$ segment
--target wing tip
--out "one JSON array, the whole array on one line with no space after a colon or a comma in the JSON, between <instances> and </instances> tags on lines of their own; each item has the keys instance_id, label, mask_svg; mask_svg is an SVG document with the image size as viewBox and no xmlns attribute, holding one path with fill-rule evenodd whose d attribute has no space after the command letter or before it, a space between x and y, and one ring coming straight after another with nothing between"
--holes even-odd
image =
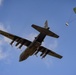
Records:
<instances>
[{"instance_id":1,"label":"wing tip","mask_svg":"<svg viewBox=\"0 0 76 75\"><path fill-rule=\"evenodd\" d=\"M57 35L57 38L61 37Z\"/></svg>"},{"instance_id":2,"label":"wing tip","mask_svg":"<svg viewBox=\"0 0 76 75\"><path fill-rule=\"evenodd\" d=\"M59 59L62 59L63 57L64 56L59 56Z\"/></svg>"}]
</instances>

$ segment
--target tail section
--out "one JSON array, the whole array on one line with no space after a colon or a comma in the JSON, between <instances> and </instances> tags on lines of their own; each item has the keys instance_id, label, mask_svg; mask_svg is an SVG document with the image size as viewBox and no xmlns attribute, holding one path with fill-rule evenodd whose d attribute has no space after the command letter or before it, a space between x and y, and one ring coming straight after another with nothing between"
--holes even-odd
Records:
<instances>
[{"instance_id":1,"label":"tail section","mask_svg":"<svg viewBox=\"0 0 76 75\"><path fill-rule=\"evenodd\" d=\"M32 27L41 33L42 33L49 36L56 38L60 37L59 36L53 32L49 30L48 24L47 20L46 20L44 28L36 25L34 24L33 23Z\"/></svg>"},{"instance_id":2,"label":"tail section","mask_svg":"<svg viewBox=\"0 0 76 75\"><path fill-rule=\"evenodd\" d=\"M46 20L44 24L44 28L47 29L49 29L48 25L48 21Z\"/></svg>"}]
</instances>

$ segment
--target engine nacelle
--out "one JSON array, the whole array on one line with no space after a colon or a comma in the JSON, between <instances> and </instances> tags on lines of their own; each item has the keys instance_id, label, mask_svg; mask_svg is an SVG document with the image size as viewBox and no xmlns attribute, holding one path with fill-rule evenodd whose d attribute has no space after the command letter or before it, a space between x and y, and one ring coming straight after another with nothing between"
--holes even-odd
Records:
<instances>
[{"instance_id":1,"label":"engine nacelle","mask_svg":"<svg viewBox=\"0 0 76 75\"><path fill-rule=\"evenodd\" d=\"M34 54L37 55L40 50L38 48Z\"/></svg>"},{"instance_id":2,"label":"engine nacelle","mask_svg":"<svg viewBox=\"0 0 76 75\"><path fill-rule=\"evenodd\" d=\"M18 46L20 42L17 42L15 46Z\"/></svg>"},{"instance_id":3,"label":"engine nacelle","mask_svg":"<svg viewBox=\"0 0 76 75\"><path fill-rule=\"evenodd\" d=\"M43 53L42 58L45 58L46 56L49 52L47 49L44 54Z\"/></svg>"},{"instance_id":4,"label":"engine nacelle","mask_svg":"<svg viewBox=\"0 0 76 75\"><path fill-rule=\"evenodd\" d=\"M41 56L43 56L45 52L45 51L44 49L40 55Z\"/></svg>"},{"instance_id":5,"label":"engine nacelle","mask_svg":"<svg viewBox=\"0 0 76 75\"><path fill-rule=\"evenodd\" d=\"M15 40L11 41L10 45L12 45L13 44Z\"/></svg>"},{"instance_id":6,"label":"engine nacelle","mask_svg":"<svg viewBox=\"0 0 76 75\"><path fill-rule=\"evenodd\" d=\"M20 50L23 45L22 43L19 47Z\"/></svg>"},{"instance_id":7,"label":"engine nacelle","mask_svg":"<svg viewBox=\"0 0 76 75\"><path fill-rule=\"evenodd\" d=\"M12 45L17 38L16 37L11 41L10 45Z\"/></svg>"},{"instance_id":8,"label":"engine nacelle","mask_svg":"<svg viewBox=\"0 0 76 75\"><path fill-rule=\"evenodd\" d=\"M21 40L22 39L18 39L18 40L15 46L18 46L20 44Z\"/></svg>"},{"instance_id":9,"label":"engine nacelle","mask_svg":"<svg viewBox=\"0 0 76 75\"><path fill-rule=\"evenodd\" d=\"M12 45L16 40L20 40L16 37L13 37L15 38L11 41L10 45Z\"/></svg>"}]
</instances>

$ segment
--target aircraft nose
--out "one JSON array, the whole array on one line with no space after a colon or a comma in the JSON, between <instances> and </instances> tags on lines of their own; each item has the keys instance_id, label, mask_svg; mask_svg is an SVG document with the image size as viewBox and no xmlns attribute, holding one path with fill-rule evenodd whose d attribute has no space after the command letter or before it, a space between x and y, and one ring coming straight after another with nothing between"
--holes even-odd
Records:
<instances>
[{"instance_id":1,"label":"aircraft nose","mask_svg":"<svg viewBox=\"0 0 76 75\"><path fill-rule=\"evenodd\" d=\"M27 59L29 56L26 52L24 54L24 52L20 55L19 62L20 62Z\"/></svg>"},{"instance_id":2,"label":"aircraft nose","mask_svg":"<svg viewBox=\"0 0 76 75\"><path fill-rule=\"evenodd\" d=\"M20 62L24 60L25 60L23 56L20 56L19 61Z\"/></svg>"}]
</instances>

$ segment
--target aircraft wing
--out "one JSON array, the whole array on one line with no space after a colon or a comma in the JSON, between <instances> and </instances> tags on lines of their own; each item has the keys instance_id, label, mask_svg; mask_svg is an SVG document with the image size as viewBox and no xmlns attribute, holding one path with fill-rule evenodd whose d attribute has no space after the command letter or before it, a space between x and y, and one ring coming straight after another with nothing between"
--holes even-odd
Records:
<instances>
[{"instance_id":1,"label":"aircraft wing","mask_svg":"<svg viewBox=\"0 0 76 75\"><path fill-rule=\"evenodd\" d=\"M16 46L19 44L21 44L19 48L21 48L23 45L28 46L31 44L31 41L28 40L15 35L9 33L4 31L0 30L0 34L12 40L12 42L10 44L12 45L14 41L17 42Z\"/></svg>"},{"instance_id":2,"label":"aircraft wing","mask_svg":"<svg viewBox=\"0 0 76 75\"><path fill-rule=\"evenodd\" d=\"M39 51L43 53L44 52L45 53L44 58L47 54L53 56L60 59L62 58L62 56L58 54L53 51L46 48L42 46L40 46Z\"/></svg>"}]
</instances>

